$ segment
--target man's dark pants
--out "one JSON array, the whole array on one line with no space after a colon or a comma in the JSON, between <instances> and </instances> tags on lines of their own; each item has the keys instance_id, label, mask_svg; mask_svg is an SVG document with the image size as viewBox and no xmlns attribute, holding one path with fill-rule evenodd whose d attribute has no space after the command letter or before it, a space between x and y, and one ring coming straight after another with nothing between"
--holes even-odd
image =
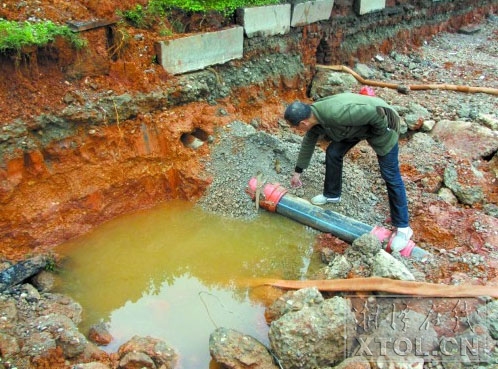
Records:
<instances>
[{"instance_id":1,"label":"man's dark pants","mask_svg":"<svg viewBox=\"0 0 498 369\"><path fill-rule=\"evenodd\" d=\"M399 148L397 143L388 154L381 156L377 155L381 175L385 182L387 188L392 225L396 227L409 227L409 221L408 208L405 187L400 172L398 158ZM323 196L327 197L340 197L342 189L342 180L343 160L348 151L361 141L355 140L351 141L334 142L330 143L326 151L326 171Z\"/></svg>"}]
</instances>

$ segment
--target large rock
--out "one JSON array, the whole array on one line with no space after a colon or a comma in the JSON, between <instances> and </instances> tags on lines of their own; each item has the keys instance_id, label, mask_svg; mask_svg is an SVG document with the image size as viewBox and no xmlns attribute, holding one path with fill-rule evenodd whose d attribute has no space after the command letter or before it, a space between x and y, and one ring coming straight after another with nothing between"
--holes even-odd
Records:
<instances>
[{"instance_id":1,"label":"large rock","mask_svg":"<svg viewBox=\"0 0 498 369\"><path fill-rule=\"evenodd\" d=\"M12 356L16 354L20 351L20 348L17 340L14 336L0 332L0 353L2 357L7 358Z\"/></svg>"},{"instance_id":2,"label":"large rock","mask_svg":"<svg viewBox=\"0 0 498 369\"><path fill-rule=\"evenodd\" d=\"M442 120L437 123L431 132L431 136L437 140L444 143L447 148L451 150L456 151L462 156L472 159L478 159L482 157L487 157L498 150L498 132L478 124L470 122Z\"/></svg>"},{"instance_id":3,"label":"large rock","mask_svg":"<svg viewBox=\"0 0 498 369\"><path fill-rule=\"evenodd\" d=\"M310 288L305 288L295 291L288 291L276 300L265 312L266 321L271 322L278 319L285 314L291 311L297 311L307 307L317 305L323 303L324 299L319 290L315 286Z\"/></svg>"},{"instance_id":4,"label":"large rock","mask_svg":"<svg viewBox=\"0 0 498 369\"><path fill-rule=\"evenodd\" d=\"M422 126L424 121L430 118L431 116L430 112L424 107L418 104L412 102L409 107L409 111L404 115L404 120L406 124L408 129L412 130L416 130Z\"/></svg>"},{"instance_id":5,"label":"large rock","mask_svg":"<svg viewBox=\"0 0 498 369\"><path fill-rule=\"evenodd\" d=\"M491 336L496 340L498 340L498 300L494 300L487 305L487 318L488 328Z\"/></svg>"},{"instance_id":6,"label":"large rock","mask_svg":"<svg viewBox=\"0 0 498 369\"><path fill-rule=\"evenodd\" d=\"M352 270L358 276L366 277L371 276L372 270L372 262L374 261L375 255L383 249L381 243L375 236L370 233L365 233L353 241L352 245L346 249L344 255L337 255L322 272L326 279L346 278Z\"/></svg>"},{"instance_id":7,"label":"large rock","mask_svg":"<svg viewBox=\"0 0 498 369\"><path fill-rule=\"evenodd\" d=\"M148 355L142 352L128 352L120 358L119 365L119 369L156 369L154 362Z\"/></svg>"},{"instance_id":8,"label":"large rock","mask_svg":"<svg viewBox=\"0 0 498 369\"><path fill-rule=\"evenodd\" d=\"M209 343L210 354L214 360L225 368L236 369L275 369L278 367L273 363L273 359L264 345L254 338L231 329L220 327L215 330L210 336Z\"/></svg>"},{"instance_id":9,"label":"large rock","mask_svg":"<svg viewBox=\"0 0 498 369\"><path fill-rule=\"evenodd\" d=\"M300 310L287 313L277 320L272 322L269 331L269 337L272 350L285 369L308 369L329 366L344 360L345 341L344 334L347 325L354 319L349 301L340 297L333 297L318 305L304 307Z\"/></svg>"},{"instance_id":10,"label":"large rock","mask_svg":"<svg viewBox=\"0 0 498 369\"><path fill-rule=\"evenodd\" d=\"M468 162L467 165L459 165L457 166L453 164L448 165L444 173L444 183L455 195L461 203L469 205L479 204L484 201L484 194L483 190L485 179L483 174L473 167L472 163Z\"/></svg>"},{"instance_id":11,"label":"large rock","mask_svg":"<svg viewBox=\"0 0 498 369\"><path fill-rule=\"evenodd\" d=\"M25 338L22 345L21 352L23 356L36 357L47 355L51 351L55 349L57 345L56 341L50 332L44 331L41 332L35 331Z\"/></svg>"},{"instance_id":12,"label":"large rock","mask_svg":"<svg viewBox=\"0 0 498 369\"><path fill-rule=\"evenodd\" d=\"M175 367L177 362L177 353L163 341L161 340L150 337L145 337L133 336L131 339L119 347L118 352L120 359L120 366L123 368L130 368L134 365L140 365L146 367L154 367L166 369L171 369ZM150 366L151 362L154 366Z\"/></svg>"},{"instance_id":13,"label":"large rock","mask_svg":"<svg viewBox=\"0 0 498 369\"><path fill-rule=\"evenodd\" d=\"M60 314L65 316L72 320L75 325L77 325L82 322L82 317L83 309L80 303L79 303L70 297L59 293L44 293L44 311L45 315L52 314Z\"/></svg>"},{"instance_id":14,"label":"large rock","mask_svg":"<svg viewBox=\"0 0 498 369\"><path fill-rule=\"evenodd\" d=\"M403 263L398 260L384 250L381 250L375 255L372 270L372 275L374 276L394 279L399 280L403 280L414 281L415 277L414 276Z\"/></svg>"},{"instance_id":15,"label":"large rock","mask_svg":"<svg viewBox=\"0 0 498 369\"><path fill-rule=\"evenodd\" d=\"M64 356L68 358L73 358L83 353L89 343L85 337L81 334L73 321L66 316L58 314L49 314L38 318L35 322L35 325L41 335L48 333L55 342L57 346L62 348ZM44 346L49 337L45 337L39 336L39 345Z\"/></svg>"},{"instance_id":16,"label":"large rock","mask_svg":"<svg viewBox=\"0 0 498 369\"><path fill-rule=\"evenodd\" d=\"M328 266L322 269L324 275L326 279L342 279L347 278L347 276L353 267L353 265L348 259L345 255L337 255L329 264Z\"/></svg>"},{"instance_id":17,"label":"large rock","mask_svg":"<svg viewBox=\"0 0 498 369\"><path fill-rule=\"evenodd\" d=\"M113 339L113 338L111 334L108 329L107 325L103 322L99 322L99 323L93 325L89 328L88 337L90 341L99 345L105 346L109 344Z\"/></svg>"},{"instance_id":18,"label":"large rock","mask_svg":"<svg viewBox=\"0 0 498 369\"><path fill-rule=\"evenodd\" d=\"M371 259L375 255L382 250L382 245L378 238L374 235L370 233L365 233L353 241L351 249L363 253L367 257Z\"/></svg>"},{"instance_id":19,"label":"large rock","mask_svg":"<svg viewBox=\"0 0 498 369\"><path fill-rule=\"evenodd\" d=\"M332 368L334 369L371 369L371 367L369 361L365 358L360 356L358 357L348 358L335 367Z\"/></svg>"},{"instance_id":20,"label":"large rock","mask_svg":"<svg viewBox=\"0 0 498 369\"><path fill-rule=\"evenodd\" d=\"M357 300L356 320L356 325L354 329L347 332L347 353L352 357L362 356L368 359L374 368L413 368L422 368L424 355L434 352L438 342L438 336L432 324L428 322L427 314L416 311L419 307L416 300L410 298L384 297L379 297L362 302Z\"/></svg>"},{"instance_id":21,"label":"large rock","mask_svg":"<svg viewBox=\"0 0 498 369\"><path fill-rule=\"evenodd\" d=\"M32 277L30 281L33 286L39 291L43 292L47 292L51 291L54 287L55 283L55 278L54 273L45 270L41 270L40 272Z\"/></svg>"},{"instance_id":22,"label":"large rock","mask_svg":"<svg viewBox=\"0 0 498 369\"><path fill-rule=\"evenodd\" d=\"M331 261L327 267L322 269L322 274L328 279L346 278L350 271L353 271L359 275L366 277L373 276L397 279L400 280L415 280L414 276L404 264L382 249L382 245L378 238L370 233L366 233L356 239L343 255L338 255Z\"/></svg>"}]
</instances>

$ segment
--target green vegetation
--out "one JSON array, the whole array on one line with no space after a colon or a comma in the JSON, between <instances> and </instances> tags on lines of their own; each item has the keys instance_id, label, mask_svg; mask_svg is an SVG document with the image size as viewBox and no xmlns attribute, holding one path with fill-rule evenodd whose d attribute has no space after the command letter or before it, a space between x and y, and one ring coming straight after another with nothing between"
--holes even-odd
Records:
<instances>
[{"instance_id":1,"label":"green vegetation","mask_svg":"<svg viewBox=\"0 0 498 369\"><path fill-rule=\"evenodd\" d=\"M46 264L44 270L46 271L55 273L60 271L60 269L58 265L57 260L54 254L50 253L47 255L46 256Z\"/></svg>"},{"instance_id":2,"label":"green vegetation","mask_svg":"<svg viewBox=\"0 0 498 369\"><path fill-rule=\"evenodd\" d=\"M277 4L281 2L280 0L149 0L149 7L155 14L164 14L168 11L174 8L180 9L187 12L200 12L217 11L226 15L230 15L232 13L238 8L252 6L260 6L264 5Z\"/></svg>"},{"instance_id":3,"label":"green vegetation","mask_svg":"<svg viewBox=\"0 0 498 369\"><path fill-rule=\"evenodd\" d=\"M33 46L40 47L44 47L55 40L58 37L62 37L68 40L75 48L79 49L86 46L86 41L73 32L66 26L57 25L50 21L37 23L8 21L0 18L0 53L6 53L11 52L22 53L23 49Z\"/></svg>"},{"instance_id":4,"label":"green vegetation","mask_svg":"<svg viewBox=\"0 0 498 369\"><path fill-rule=\"evenodd\" d=\"M149 13L146 8L142 7L141 5L137 4L135 7L129 10L125 11L118 10L116 13L119 16L135 27L140 28L148 28L151 24L152 20Z\"/></svg>"},{"instance_id":5,"label":"green vegetation","mask_svg":"<svg viewBox=\"0 0 498 369\"><path fill-rule=\"evenodd\" d=\"M218 12L226 17L232 16L237 8L252 6L258 6L278 4L283 0L150 0L146 8L138 5L131 9L126 11L118 11L117 14L134 26L140 28L147 28L151 26L158 17L168 17L169 13L174 10L179 10L188 14L195 13L207 13L213 11Z\"/></svg>"},{"instance_id":6,"label":"green vegetation","mask_svg":"<svg viewBox=\"0 0 498 369\"><path fill-rule=\"evenodd\" d=\"M252 6L260 6L280 3L284 0L150 0L147 6L137 5L129 10L115 12L133 26L139 28L150 28L155 25L159 25L159 31L161 35L170 35L175 32L180 33L185 30L185 25L171 14L177 10L187 15L198 13L206 16L210 12L217 12L227 18L232 16L237 8ZM58 37L63 37L76 49L81 49L87 45L87 41L72 31L67 25L57 25L50 21L33 23L28 21L22 22L10 21L0 18L0 54L14 53L20 55L33 47L47 47ZM165 24L164 19L168 19L169 29Z\"/></svg>"}]
</instances>

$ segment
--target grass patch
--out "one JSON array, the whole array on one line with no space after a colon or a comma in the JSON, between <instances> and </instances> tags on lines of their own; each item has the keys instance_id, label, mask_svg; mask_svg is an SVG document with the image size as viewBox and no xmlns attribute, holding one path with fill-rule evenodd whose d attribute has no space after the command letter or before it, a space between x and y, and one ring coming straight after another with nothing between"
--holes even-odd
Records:
<instances>
[{"instance_id":1,"label":"grass patch","mask_svg":"<svg viewBox=\"0 0 498 369\"><path fill-rule=\"evenodd\" d=\"M232 14L237 8L277 4L282 2L279 0L149 0L149 6L153 11L164 15L168 11L175 8L188 12L203 12L216 11L228 15Z\"/></svg>"},{"instance_id":2,"label":"grass patch","mask_svg":"<svg viewBox=\"0 0 498 369\"><path fill-rule=\"evenodd\" d=\"M282 0L150 0L146 7L138 5L131 9L124 11L117 11L117 14L134 27L141 28L151 28L162 18L170 18L175 11L180 11L186 14L206 14L212 12L216 12L227 18L232 17L236 9L244 7L270 5L282 3ZM175 19L169 19L170 23L174 23Z\"/></svg>"},{"instance_id":3,"label":"grass patch","mask_svg":"<svg viewBox=\"0 0 498 369\"><path fill-rule=\"evenodd\" d=\"M14 52L20 54L25 49L31 47L44 47L48 45L58 37L62 37L70 42L73 47L77 49L81 49L87 45L86 40L80 37L72 31L66 26L57 25L50 21L46 21L37 23L8 21L0 18L0 53L5 53Z\"/></svg>"}]
</instances>

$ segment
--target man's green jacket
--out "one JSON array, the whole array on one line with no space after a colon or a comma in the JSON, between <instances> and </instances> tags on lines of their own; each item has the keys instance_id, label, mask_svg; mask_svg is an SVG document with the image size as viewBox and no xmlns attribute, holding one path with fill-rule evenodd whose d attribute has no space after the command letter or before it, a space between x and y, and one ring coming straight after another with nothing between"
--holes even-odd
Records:
<instances>
[{"instance_id":1,"label":"man's green jacket","mask_svg":"<svg viewBox=\"0 0 498 369\"><path fill-rule=\"evenodd\" d=\"M318 139L322 135L327 136L332 142L349 141L359 141L365 139L378 155L384 156L391 150L398 141L399 135L395 130L389 129L387 117L380 108L389 109L399 118L395 110L380 98L353 93L342 93L319 99L311 105L311 109L319 123L310 129L304 136L296 165L296 171L300 172L308 167Z\"/></svg>"}]
</instances>

